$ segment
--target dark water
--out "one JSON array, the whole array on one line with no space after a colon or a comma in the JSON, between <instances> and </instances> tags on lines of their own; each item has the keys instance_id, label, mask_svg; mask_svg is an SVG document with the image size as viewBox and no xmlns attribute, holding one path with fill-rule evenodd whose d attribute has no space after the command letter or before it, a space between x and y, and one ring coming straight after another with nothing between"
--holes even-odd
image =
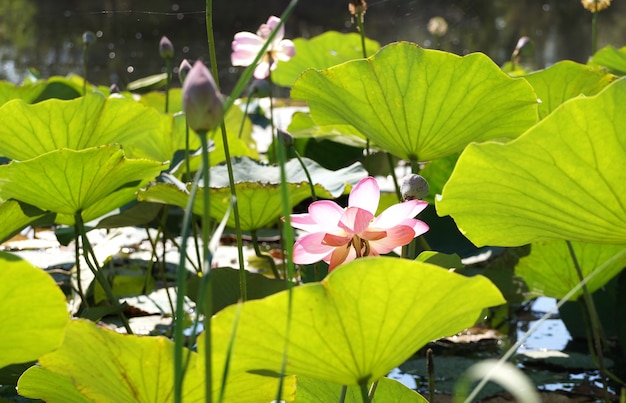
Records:
<instances>
[{"instance_id":1,"label":"dark water","mask_svg":"<svg viewBox=\"0 0 626 403\"><path fill-rule=\"evenodd\" d=\"M175 45L175 66L184 58L209 60L203 1L118 0L95 1L1 0L0 6L0 79L20 83L29 67L37 69L43 77L72 73L81 74L81 34L88 29L99 35L91 50L88 64L90 82L106 85L117 83L121 87L133 80L163 71L163 63L158 54L158 44L162 35L167 35ZM441 48L460 54L477 51L485 52L499 64L508 60L518 38L526 34L536 42L533 65L538 69L562 59L585 62L591 52L591 14L583 8L578 0L475 1L371 0L366 16L366 33L383 44L400 40L412 41L426 47L436 46L425 26L431 17L442 16L447 20L450 28L439 44ZM272 14L279 15L290 1L286 0L215 0L214 7L219 73L224 93L231 89L239 70L230 66L230 44L235 33L244 30L253 32ZM301 0L286 27L287 38L310 37L330 29L345 32L354 31L347 8L348 0ZM609 44L620 46L626 45L626 5L624 1L614 1L610 8L600 13L599 47Z\"/></svg>"}]
</instances>

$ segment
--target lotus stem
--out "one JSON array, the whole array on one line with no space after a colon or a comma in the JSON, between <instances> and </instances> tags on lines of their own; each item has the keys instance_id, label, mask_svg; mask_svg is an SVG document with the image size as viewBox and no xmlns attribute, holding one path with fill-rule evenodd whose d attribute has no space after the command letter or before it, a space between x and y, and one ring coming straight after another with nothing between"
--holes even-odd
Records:
<instances>
[{"instance_id":1,"label":"lotus stem","mask_svg":"<svg viewBox=\"0 0 626 403\"><path fill-rule=\"evenodd\" d=\"M273 258L270 256L262 252L260 249L256 230L251 231L252 241L253 246L256 256L263 259L267 261L271 268L272 272L276 279L281 279L280 274L277 269Z\"/></svg>"}]
</instances>

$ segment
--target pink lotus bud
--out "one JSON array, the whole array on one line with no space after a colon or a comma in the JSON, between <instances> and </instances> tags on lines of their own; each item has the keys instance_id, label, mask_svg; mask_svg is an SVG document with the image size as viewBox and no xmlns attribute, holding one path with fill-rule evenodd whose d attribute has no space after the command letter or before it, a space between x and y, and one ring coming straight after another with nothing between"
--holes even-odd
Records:
<instances>
[{"instance_id":1,"label":"pink lotus bud","mask_svg":"<svg viewBox=\"0 0 626 403\"><path fill-rule=\"evenodd\" d=\"M181 84L183 84L192 67L188 60L184 58L180 65L178 71L179 81L180 79Z\"/></svg>"},{"instance_id":2,"label":"pink lotus bud","mask_svg":"<svg viewBox=\"0 0 626 403\"><path fill-rule=\"evenodd\" d=\"M159 46L159 52L160 56L164 59L172 59L174 56L174 47L171 41L165 36L163 36L160 41Z\"/></svg>"},{"instance_id":3,"label":"pink lotus bud","mask_svg":"<svg viewBox=\"0 0 626 403\"><path fill-rule=\"evenodd\" d=\"M186 115L188 126L193 130L199 133L214 130L221 122L224 114L223 105L223 99L208 68L198 59L193 66L185 79L182 90L183 98L183 109Z\"/></svg>"}]
</instances>

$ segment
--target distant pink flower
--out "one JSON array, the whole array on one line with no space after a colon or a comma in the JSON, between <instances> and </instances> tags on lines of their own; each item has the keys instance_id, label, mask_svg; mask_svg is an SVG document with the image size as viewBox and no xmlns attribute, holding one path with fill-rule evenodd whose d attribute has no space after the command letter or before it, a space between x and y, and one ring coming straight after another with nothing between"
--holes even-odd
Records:
<instances>
[{"instance_id":1,"label":"distant pink flower","mask_svg":"<svg viewBox=\"0 0 626 403\"><path fill-rule=\"evenodd\" d=\"M329 262L329 272L342 263L351 261L358 257L375 256L388 253L398 246L407 245L414 238L428 231L429 227L423 222L413 218L428 206L426 201L412 200L392 205L375 218L375 213L378 207L380 196L379 186L374 178L368 177L359 182L350 193L348 207L344 209L334 202L326 200L313 202L308 209L308 213L291 215L291 226L309 232L296 241L293 252L293 261L298 264L309 264L322 260Z\"/></svg>"},{"instance_id":2,"label":"distant pink flower","mask_svg":"<svg viewBox=\"0 0 626 403\"><path fill-rule=\"evenodd\" d=\"M253 63L257 55L267 40L270 34L281 21L279 17L270 16L266 24L261 25L256 34L249 32L240 32L235 35L232 44L232 48L231 61L233 66L248 66ZM287 61L291 59L295 54L295 47L292 41L284 38L284 26L281 26L256 68L254 72L254 77L258 79L264 79L268 77L271 70L275 69L278 60Z\"/></svg>"}]
</instances>

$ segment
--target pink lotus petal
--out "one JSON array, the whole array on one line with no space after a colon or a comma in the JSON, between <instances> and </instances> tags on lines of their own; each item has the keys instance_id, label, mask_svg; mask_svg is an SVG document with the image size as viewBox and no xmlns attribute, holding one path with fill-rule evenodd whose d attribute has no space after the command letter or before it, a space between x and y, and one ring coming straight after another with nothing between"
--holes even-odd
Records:
<instances>
[{"instance_id":1,"label":"pink lotus petal","mask_svg":"<svg viewBox=\"0 0 626 403\"><path fill-rule=\"evenodd\" d=\"M270 73L270 67L269 62L265 61L261 61L256 67L253 75L254 75L255 78L260 80L264 79L268 77Z\"/></svg>"},{"instance_id":2,"label":"pink lotus petal","mask_svg":"<svg viewBox=\"0 0 626 403\"><path fill-rule=\"evenodd\" d=\"M337 247L332 253L328 262L329 264L329 272L336 268L339 264L353 260L356 256L353 248L349 245L345 247Z\"/></svg>"},{"instance_id":3,"label":"pink lotus petal","mask_svg":"<svg viewBox=\"0 0 626 403\"><path fill-rule=\"evenodd\" d=\"M361 180L352 190L349 196L348 207L358 207L370 212L374 216L378 207L380 196L380 190L376 180L372 177L368 177Z\"/></svg>"},{"instance_id":4,"label":"pink lotus petal","mask_svg":"<svg viewBox=\"0 0 626 403\"><path fill-rule=\"evenodd\" d=\"M344 209L334 202L329 200L319 200L321 201L316 201L310 204L308 209L309 213L314 220L320 224L324 223L326 227L332 230L337 228L337 225L344 213Z\"/></svg>"},{"instance_id":5,"label":"pink lotus petal","mask_svg":"<svg viewBox=\"0 0 626 403\"><path fill-rule=\"evenodd\" d=\"M401 223L405 219L414 217L427 207L428 203L420 200L413 200L393 205L386 209L377 217L373 220L372 226L379 228L391 228Z\"/></svg>"},{"instance_id":6,"label":"pink lotus petal","mask_svg":"<svg viewBox=\"0 0 626 403\"><path fill-rule=\"evenodd\" d=\"M285 39L280 42L276 54L276 59L283 61L287 61L291 59L295 54L296 49L294 44L291 40Z\"/></svg>"},{"instance_id":7,"label":"pink lotus petal","mask_svg":"<svg viewBox=\"0 0 626 403\"><path fill-rule=\"evenodd\" d=\"M232 48L233 52L231 55L231 62L233 66L248 66L253 63L264 42L263 39L249 32L241 32L236 34L232 43Z\"/></svg>"},{"instance_id":8,"label":"pink lotus petal","mask_svg":"<svg viewBox=\"0 0 626 403\"><path fill-rule=\"evenodd\" d=\"M301 237L295 242L293 250L293 261L297 264L310 264L322 260L329 255L335 250L335 247L324 245L322 241L325 235L324 233L315 233L311 234L308 234Z\"/></svg>"},{"instance_id":9,"label":"pink lotus petal","mask_svg":"<svg viewBox=\"0 0 626 403\"><path fill-rule=\"evenodd\" d=\"M409 226L401 225L394 227L387 230L387 237L378 240L370 241L370 248L380 254L384 254L388 253L397 247L407 245L415 236L415 231Z\"/></svg>"},{"instance_id":10,"label":"pink lotus petal","mask_svg":"<svg viewBox=\"0 0 626 403\"><path fill-rule=\"evenodd\" d=\"M359 234L364 231L368 228L373 218L373 214L368 211L358 207L348 207L345 211L341 218L339 222L339 227L345 231L352 234Z\"/></svg>"},{"instance_id":11,"label":"pink lotus petal","mask_svg":"<svg viewBox=\"0 0 626 403\"><path fill-rule=\"evenodd\" d=\"M379 230L373 229L371 227L366 230L361 233L360 232L360 237L364 239L369 241L378 240L383 238L387 236L387 231L383 230Z\"/></svg>"},{"instance_id":12,"label":"pink lotus petal","mask_svg":"<svg viewBox=\"0 0 626 403\"><path fill-rule=\"evenodd\" d=\"M323 239L323 243L330 246L334 247L338 247L343 246L349 243L352 239L352 235L348 234L344 235L340 234L336 234L326 233Z\"/></svg>"},{"instance_id":13,"label":"pink lotus petal","mask_svg":"<svg viewBox=\"0 0 626 403\"><path fill-rule=\"evenodd\" d=\"M319 224L312 218L310 214L304 214L292 214L290 217L291 226L308 232L325 232L326 226Z\"/></svg>"}]
</instances>

